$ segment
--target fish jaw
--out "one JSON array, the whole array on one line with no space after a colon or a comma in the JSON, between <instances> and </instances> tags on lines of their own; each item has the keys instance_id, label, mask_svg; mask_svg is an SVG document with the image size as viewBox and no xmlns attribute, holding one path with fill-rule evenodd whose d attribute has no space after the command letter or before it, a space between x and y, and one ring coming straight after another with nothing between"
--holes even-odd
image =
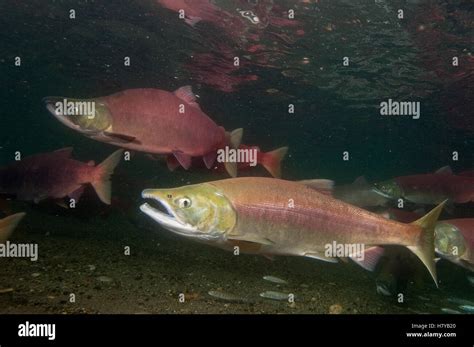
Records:
<instances>
[{"instance_id":1,"label":"fish jaw","mask_svg":"<svg viewBox=\"0 0 474 347\"><path fill-rule=\"evenodd\" d=\"M53 96L43 98L43 101L48 111L60 122L64 125L87 136L92 136L105 131L111 131L112 127L112 117L108 108L104 102L99 99L78 99L63 97L57 97ZM88 105L87 110L93 110L93 114L80 113L76 114L71 114L65 111L66 102L69 103L75 103L76 105ZM64 109L60 107L61 105L65 106ZM80 111L77 108L76 111Z\"/></svg>"},{"instance_id":2,"label":"fish jaw","mask_svg":"<svg viewBox=\"0 0 474 347\"><path fill-rule=\"evenodd\" d=\"M402 198L404 195L403 191L399 185L395 180L387 180L389 181L377 182L379 183L374 183L372 190L373 192L378 194L379 195L388 199L395 199Z\"/></svg>"},{"instance_id":3,"label":"fish jaw","mask_svg":"<svg viewBox=\"0 0 474 347\"><path fill-rule=\"evenodd\" d=\"M151 199L166 211L166 213L159 210L147 203L141 205L140 210L146 214L166 229L182 236L194 239L198 241L221 243L225 238L225 233L232 229L236 222L236 216L231 205L223 195L217 192L213 186L205 184L197 184L199 185L186 186L178 188L168 189L147 189L142 192L142 198Z\"/></svg>"},{"instance_id":4,"label":"fish jaw","mask_svg":"<svg viewBox=\"0 0 474 347\"><path fill-rule=\"evenodd\" d=\"M190 237L197 237L198 232L196 227L194 227L189 224L183 222L176 218L176 216L172 214L170 209L170 214L164 213L154 208L148 203L145 203L140 206L140 210L144 213L150 217L166 229L171 231L181 236ZM147 195L143 197L148 198Z\"/></svg>"}]
</instances>

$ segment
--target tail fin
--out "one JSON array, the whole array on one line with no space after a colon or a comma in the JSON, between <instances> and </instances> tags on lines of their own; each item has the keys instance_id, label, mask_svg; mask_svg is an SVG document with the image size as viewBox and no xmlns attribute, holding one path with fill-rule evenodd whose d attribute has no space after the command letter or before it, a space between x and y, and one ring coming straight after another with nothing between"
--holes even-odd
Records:
<instances>
[{"instance_id":1,"label":"tail fin","mask_svg":"<svg viewBox=\"0 0 474 347\"><path fill-rule=\"evenodd\" d=\"M23 213L17 213L13 215L11 215L0 220L0 243L5 243L8 239L13 231L21 220L26 214L26 213L21 212Z\"/></svg>"},{"instance_id":2,"label":"tail fin","mask_svg":"<svg viewBox=\"0 0 474 347\"><path fill-rule=\"evenodd\" d=\"M427 268L436 284L438 286L435 263L434 258L435 254L434 237L434 231L436 223L440 214L441 213L446 202L445 200L425 215L411 224L416 225L422 228L420 236L416 245L408 247L423 263Z\"/></svg>"},{"instance_id":3,"label":"tail fin","mask_svg":"<svg viewBox=\"0 0 474 347\"><path fill-rule=\"evenodd\" d=\"M111 201L111 185L110 176L112 175L115 168L119 163L121 159L123 151L121 148L113 153L101 163L96 167L98 171L98 175L91 183L101 201L105 203L110 205Z\"/></svg>"},{"instance_id":4,"label":"tail fin","mask_svg":"<svg viewBox=\"0 0 474 347\"><path fill-rule=\"evenodd\" d=\"M237 129L236 129L231 132L227 132L228 143L229 143L231 148L236 149L238 149L241 143L241 141L243 134L243 128L239 128ZM232 178L237 176L237 163L233 162L225 162L224 165L226 170Z\"/></svg>"},{"instance_id":5,"label":"tail fin","mask_svg":"<svg viewBox=\"0 0 474 347\"><path fill-rule=\"evenodd\" d=\"M263 153L262 157L261 164L273 177L280 178L281 176L281 162L286 155L288 151L288 147L282 147L267 153Z\"/></svg>"}]
</instances>

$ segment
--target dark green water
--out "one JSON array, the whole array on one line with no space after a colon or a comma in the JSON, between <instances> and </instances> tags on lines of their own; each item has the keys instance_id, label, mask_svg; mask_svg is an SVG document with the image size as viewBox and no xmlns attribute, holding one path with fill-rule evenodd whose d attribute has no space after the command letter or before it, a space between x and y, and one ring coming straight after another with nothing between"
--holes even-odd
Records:
<instances>
[{"instance_id":1,"label":"dark green water","mask_svg":"<svg viewBox=\"0 0 474 347\"><path fill-rule=\"evenodd\" d=\"M282 167L283 178L292 180L325 177L341 185L363 174L371 182L403 175L427 173L449 164L455 172L472 169L474 161L473 70L473 6L467 1L322 1L308 3L292 1L267 1L269 7L294 8L299 25L295 27L271 25L261 29L251 28L238 33L227 32L206 21L191 27L154 1L3 1L0 5L1 65L0 165L12 162L15 150L27 155L73 146L75 159L100 161L113 151L114 147L88 139L63 126L48 113L41 100L44 96L59 95L83 98L101 96L132 88L157 88L170 91L191 84L203 111L226 129L245 128L244 143L258 144L264 151L287 145L291 149ZM152 187L171 187L228 177L200 170L169 172L164 163L149 160L138 153L131 162L121 165L114 176L113 193L120 205L107 210L91 197L76 211L64 211L54 206L12 202L14 211L27 211L31 216L17 231L18 239L34 239L39 243L45 258L35 271L29 270L27 261L9 260L12 268L0 270L1 283L17 289L12 297L1 296L1 312L82 312L56 299L44 299L51 290L57 299L73 290L94 291L95 276L87 272L87 264L104 264L103 276L113 274L122 285L102 288L100 294L87 294L98 299L80 304L86 312L327 312L330 305L340 303L346 313L374 313L439 312L441 307L457 308L446 301L451 296L473 301L472 288L465 278L470 272L447 262L440 263L441 290L436 290L426 277L421 287L410 284L407 291L411 303L401 305L376 293L373 275L352 265L334 265L298 259L277 260L268 267L294 283L304 299L296 308L265 303L250 307L236 305L224 308L205 295L207 291L217 287L231 289L234 281L243 283L238 293L248 297L263 290L261 276L267 275L265 259L244 255L242 263L236 265L227 254L168 235L138 211L141 189ZM223 46L246 62L233 76L257 75L259 79L239 84L233 92L225 92L199 79L217 73L213 70L197 71L189 67L189 56L201 53L221 57ZM421 119L404 116L380 116L379 103L388 99L421 102ZM53 275L59 270L47 260L58 256L76 277ZM182 292L198 293L200 298L187 307L176 304L176 296ZM268 59L249 50L251 34L258 35ZM113 296L130 295L153 298L138 304L132 300L119 307ZM236 9L252 5L228 1L215 1L222 8L234 13ZM454 210L462 217L474 217L472 203ZM135 256L131 262L121 259L121 250L130 243ZM76 242L86 251L69 255ZM37 297L28 300L29 284L36 289ZM32 280L30 272L51 273ZM160 242L162 251L155 253L150 246ZM123 66L124 56L131 57L131 66ZM459 66L451 66L452 56L459 57ZM76 19L69 19L69 9L76 10ZM288 114L288 104L295 105L295 114ZM266 175L263 169L244 174ZM430 307L416 296L429 297ZM14 57L21 57L21 66L14 66ZM343 66L343 57L350 57L350 66ZM404 9L404 19L397 18L398 9ZM343 151L349 151L350 160L343 160ZM360 301L351 302L351 289ZM24 277L20 285L14 278L18 276ZM453 152L460 154L457 160L452 160Z\"/></svg>"}]
</instances>

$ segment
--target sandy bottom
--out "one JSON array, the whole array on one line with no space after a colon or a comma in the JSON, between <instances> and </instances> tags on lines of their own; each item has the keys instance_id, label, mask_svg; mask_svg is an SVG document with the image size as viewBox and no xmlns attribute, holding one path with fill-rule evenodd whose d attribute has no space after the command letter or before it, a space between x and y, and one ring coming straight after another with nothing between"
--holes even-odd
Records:
<instances>
[{"instance_id":1,"label":"sandy bottom","mask_svg":"<svg viewBox=\"0 0 474 347\"><path fill-rule=\"evenodd\" d=\"M448 302L449 296L473 300L472 289L466 279L467 272L450 264L440 264L439 276L441 280L440 289L436 289L427 276L421 286L410 285L404 296L404 303L398 303L396 298L383 296L377 293L373 274L352 263L331 264L310 259L281 257L273 261L257 256L243 255L235 256L231 253L178 238L160 229L138 212L124 214L116 211L104 216L99 215L84 219L79 215L73 216L54 208L47 211L32 207L10 241L20 243L38 243L40 257L36 262L19 258L0 259L0 313L121 313L144 314L173 313L297 313L325 314L332 313L352 314L369 313L441 313L442 306L457 309L455 304ZM294 302L265 299L258 295L265 291L275 291L295 294ZM239 297L242 302L227 301L210 296L208 291L219 291ZM261 279L268 274L286 280L289 284L276 284ZM125 247L130 247L130 255L125 255ZM71 302L72 293L76 302Z\"/></svg>"}]
</instances>

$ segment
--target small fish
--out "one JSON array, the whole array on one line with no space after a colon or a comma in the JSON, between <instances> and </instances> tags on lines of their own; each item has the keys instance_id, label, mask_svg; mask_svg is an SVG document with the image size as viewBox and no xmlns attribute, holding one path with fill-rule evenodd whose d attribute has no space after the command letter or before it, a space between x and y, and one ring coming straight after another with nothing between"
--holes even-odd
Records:
<instances>
[{"instance_id":1,"label":"small fish","mask_svg":"<svg viewBox=\"0 0 474 347\"><path fill-rule=\"evenodd\" d=\"M248 299L234 294L216 290L212 290L207 293L211 296L224 301L246 303L250 301Z\"/></svg>"},{"instance_id":2,"label":"small fish","mask_svg":"<svg viewBox=\"0 0 474 347\"><path fill-rule=\"evenodd\" d=\"M110 178L115 168L120 162L123 150L117 150L101 163L96 165L92 161L85 163L72 159L72 148L64 148L52 152L33 155L25 158L0 169L0 194L14 195L18 200L39 202L45 199L62 199L67 196L78 201L84 190L86 184L90 184L95 190L100 200L106 204L111 204L111 183Z\"/></svg>"},{"instance_id":3,"label":"small fish","mask_svg":"<svg viewBox=\"0 0 474 347\"><path fill-rule=\"evenodd\" d=\"M277 277L273 276L263 276L263 279L270 282L278 284L288 284L288 282L287 281Z\"/></svg>"},{"instance_id":4,"label":"small fish","mask_svg":"<svg viewBox=\"0 0 474 347\"><path fill-rule=\"evenodd\" d=\"M281 301L287 301L289 298L291 294L287 293L272 291L267 291L260 293L260 296L264 298Z\"/></svg>"},{"instance_id":5,"label":"small fish","mask_svg":"<svg viewBox=\"0 0 474 347\"><path fill-rule=\"evenodd\" d=\"M361 207L367 207L386 206L389 201L389 199L380 195L373 191L373 186L367 182L367 180L362 176L356 179L353 183L334 187L334 197L350 204Z\"/></svg>"},{"instance_id":6,"label":"small fish","mask_svg":"<svg viewBox=\"0 0 474 347\"><path fill-rule=\"evenodd\" d=\"M441 308L441 310L443 313L452 314L461 314L461 312L459 312L459 311L448 308Z\"/></svg>"},{"instance_id":7,"label":"small fish","mask_svg":"<svg viewBox=\"0 0 474 347\"><path fill-rule=\"evenodd\" d=\"M452 298L448 298L448 301L459 305L463 305L474 306L474 303L471 301L465 299L453 297Z\"/></svg>"},{"instance_id":8,"label":"small fish","mask_svg":"<svg viewBox=\"0 0 474 347\"><path fill-rule=\"evenodd\" d=\"M384 197L394 200L403 198L414 203L434 205L448 199L452 202L457 203L466 203L474 200L474 177L454 175L449 167L444 167L434 172L436 173L396 177L390 180L374 184L374 191Z\"/></svg>"},{"instance_id":9,"label":"small fish","mask_svg":"<svg viewBox=\"0 0 474 347\"><path fill-rule=\"evenodd\" d=\"M470 313L474 313L474 306L472 305L462 305L458 307L463 310L465 312Z\"/></svg>"}]
</instances>

